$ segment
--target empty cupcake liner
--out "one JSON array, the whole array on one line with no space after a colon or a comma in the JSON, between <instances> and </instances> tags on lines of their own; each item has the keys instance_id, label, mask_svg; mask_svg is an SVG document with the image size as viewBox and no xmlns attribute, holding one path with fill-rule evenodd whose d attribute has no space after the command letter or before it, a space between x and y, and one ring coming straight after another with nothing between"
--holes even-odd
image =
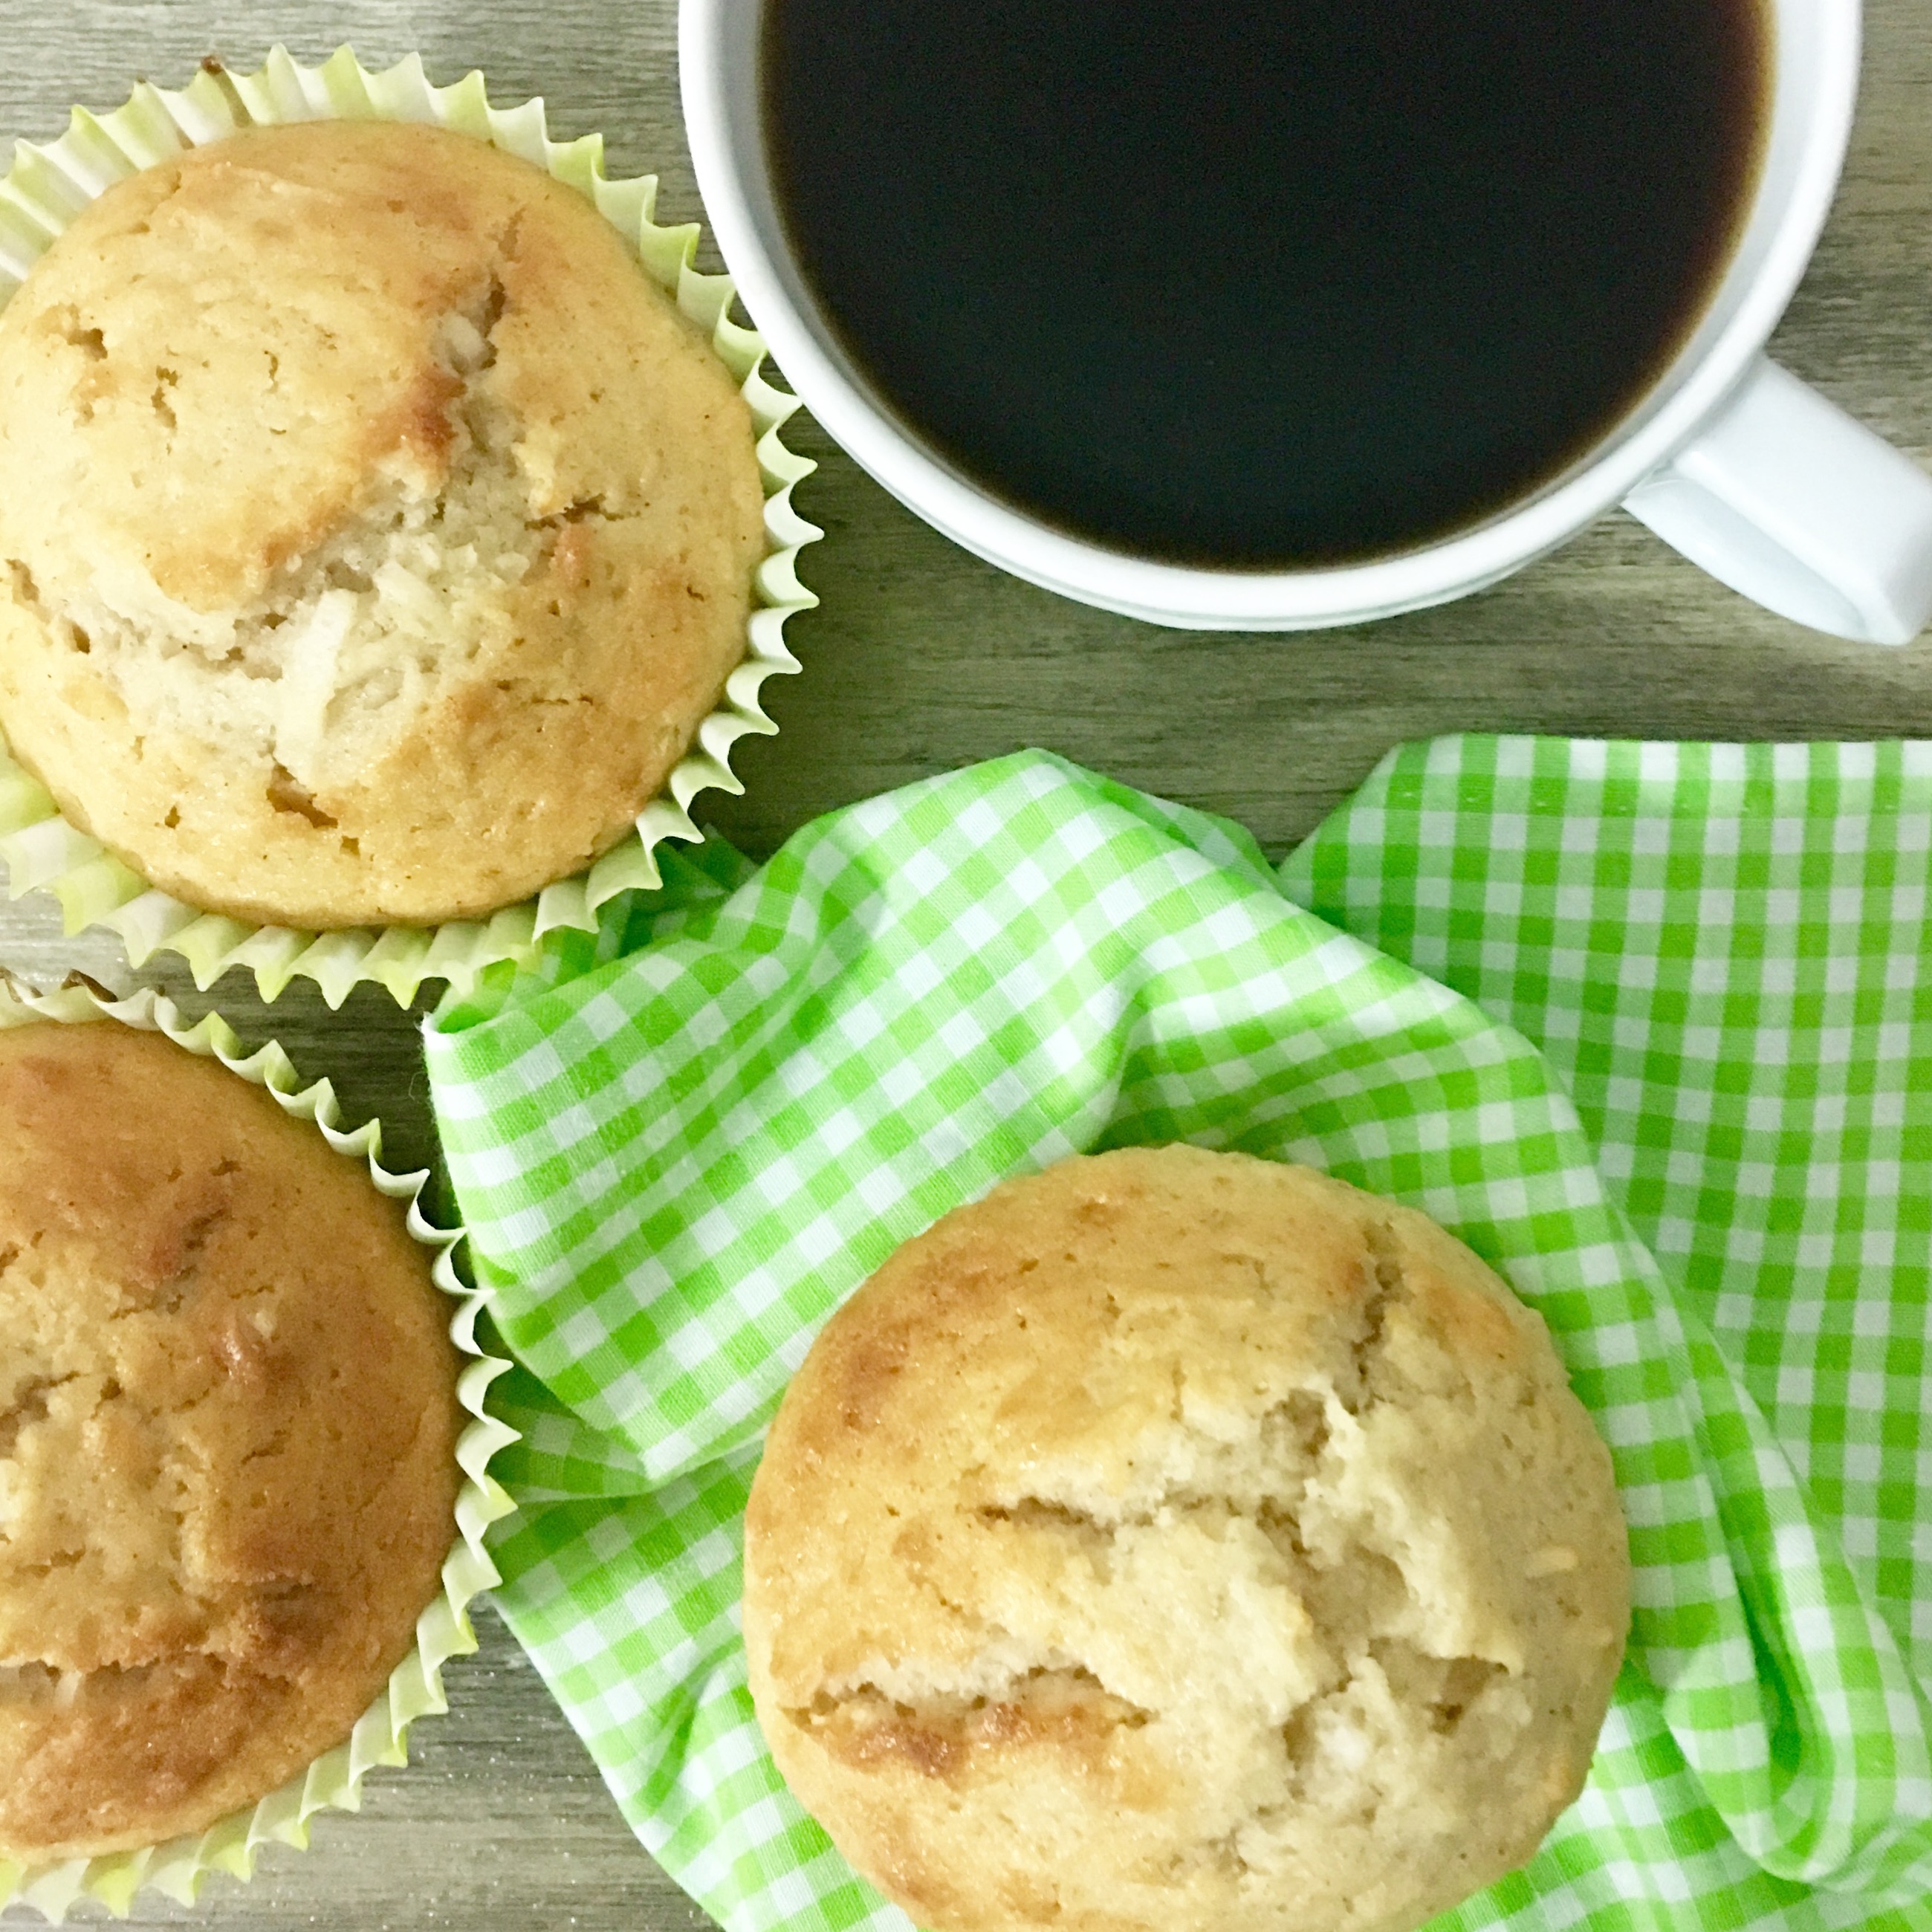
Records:
<instances>
[{"instance_id":1,"label":"empty cupcake liner","mask_svg":"<svg viewBox=\"0 0 1932 1932\"><path fill-rule=\"evenodd\" d=\"M103 925L118 933L136 967L160 950L180 954L203 989L234 966L252 970L263 998L272 1000L298 975L314 981L332 1008L360 980L376 981L407 1005L426 981L442 980L460 999L492 964L529 962L543 934L562 926L594 931L597 909L620 891L659 884L654 850L665 838L697 840L691 802L707 788L742 793L729 761L740 738L777 731L759 700L766 678L800 669L783 637L788 617L818 602L796 574L799 551L824 533L794 509L792 488L817 466L784 447L779 430L800 404L764 378L764 338L731 320L732 279L694 269L700 226L655 224L656 176L612 181L604 174L601 135L560 143L549 138L541 98L506 109L491 106L478 72L442 88L430 85L418 55L372 73L345 46L317 68L304 67L278 46L258 71L244 76L209 64L178 92L140 82L124 106L103 117L76 108L66 134L42 147L22 143L0 185L0 304L80 211L115 182L188 146L206 145L250 125L334 118L424 122L465 132L534 164L586 196L638 250L643 267L701 328L738 382L753 417L765 502L766 554L756 571L746 653L686 754L626 838L587 868L482 920L316 932L248 922L200 910L158 890L61 815L46 790L0 746L0 848L10 897L42 889L58 898L69 932Z\"/></svg>"},{"instance_id":2,"label":"empty cupcake liner","mask_svg":"<svg viewBox=\"0 0 1932 1932\"><path fill-rule=\"evenodd\" d=\"M460 1434L456 1454L464 1476L455 1507L455 1538L442 1570L442 1590L418 1618L416 1644L348 1737L276 1792L202 1832L133 1851L29 1867L0 1860L0 1906L25 1902L57 1923L83 1895L124 1916L136 1892L150 1886L184 1904L192 1904L209 1873L250 1877L258 1847L272 1840L304 1849L310 1817L322 1810L358 1810L362 1780L374 1767L406 1764L407 1729L418 1718L448 1710L440 1674L443 1663L478 1648L466 1609L473 1598L500 1580L484 1543L488 1528L514 1509L511 1498L488 1472L490 1459L518 1432L485 1412L485 1391L509 1364L485 1352L476 1336L477 1318L490 1295L464 1285L451 1259L463 1230L436 1228L423 1215L421 1198L429 1172L394 1174L380 1166L382 1127L374 1119L348 1132L338 1128L339 1104L327 1078L304 1086L282 1048L272 1042L248 1053L218 1015L188 1026L169 999L148 989L118 1001L83 984L38 994L0 974L0 1030L40 1023L118 1023L156 1032L266 1090L287 1114L312 1122L338 1154L365 1161L372 1183L383 1196L408 1202L406 1226L412 1238L435 1252L431 1278L457 1304L449 1333L467 1361L458 1380L458 1398L472 1418Z\"/></svg>"}]
</instances>

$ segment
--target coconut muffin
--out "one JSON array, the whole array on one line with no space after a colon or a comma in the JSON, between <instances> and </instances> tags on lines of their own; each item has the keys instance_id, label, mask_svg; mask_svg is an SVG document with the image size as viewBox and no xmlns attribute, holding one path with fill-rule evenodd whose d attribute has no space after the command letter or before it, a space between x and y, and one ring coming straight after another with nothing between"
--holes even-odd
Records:
<instances>
[{"instance_id":1,"label":"coconut muffin","mask_svg":"<svg viewBox=\"0 0 1932 1932\"><path fill-rule=\"evenodd\" d=\"M445 1304L399 1207L265 1094L158 1037L105 1023L33 1025L0 1034L0 1857L28 1864L140 1846L202 1828L268 1794L344 1738L407 1652L454 1538L456 1371Z\"/></svg>"},{"instance_id":2,"label":"coconut muffin","mask_svg":"<svg viewBox=\"0 0 1932 1932\"><path fill-rule=\"evenodd\" d=\"M743 1627L759 1722L786 1780L856 1868L934 1932L1047 1925L1095 1932L1404 1932L1526 1861L1582 1783L1619 1664L1629 1612L1628 1552L1607 1454L1567 1383L1542 1324L1474 1255L1423 1216L1304 1168L1174 1146L1070 1160L952 1214L893 1255L822 1331L782 1404L748 1502Z\"/></svg>"},{"instance_id":3,"label":"coconut muffin","mask_svg":"<svg viewBox=\"0 0 1932 1932\"><path fill-rule=\"evenodd\" d=\"M156 884L197 906L251 921L315 928L473 917L578 871L622 837L685 751L743 652L753 574L763 548L763 500L748 410L728 371L585 198L539 170L470 137L419 125L326 122L249 130L122 180L77 216L0 313L0 729L67 814Z\"/></svg>"}]
</instances>

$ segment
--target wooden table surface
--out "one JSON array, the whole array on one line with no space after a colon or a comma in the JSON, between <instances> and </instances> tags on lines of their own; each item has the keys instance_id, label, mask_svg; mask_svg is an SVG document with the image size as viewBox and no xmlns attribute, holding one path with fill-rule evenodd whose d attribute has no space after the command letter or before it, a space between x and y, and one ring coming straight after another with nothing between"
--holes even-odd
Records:
<instances>
[{"instance_id":1,"label":"wooden table surface","mask_svg":"<svg viewBox=\"0 0 1932 1932\"><path fill-rule=\"evenodd\" d=\"M1295 637L1170 634L1065 602L1000 574L926 530L801 418L794 441L822 462L800 502L828 533L804 567L824 605L790 632L804 674L767 687L781 736L741 749L747 796L716 806L714 822L757 854L825 808L1023 745L1044 745L1142 787L1240 818L1278 855L1311 829L1395 742L1456 728L1743 739L1932 735L1932 641L1888 651L1807 633L1723 590L1619 514L1498 588L1447 608L1368 627ZM216 1879L192 1912L143 1898L135 1921L244 1928L566 1928L653 1932L708 1923L635 1844L584 1751L501 1625L483 1612L481 1654L449 1670L452 1714L418 1727L412 1768L373 1778L361 1815L321 1819L308 1856L271 1847L250 1886ZM677 112L674 0L363 0L328 7L275 0L0 0L0 134L43 140L62 130L69 105L116 106L136 76L178 86L206 53L252 66L275 39L310 59L346 39L372 64L418 49L440 82L481 67L500 100L543 94L556 134L602 130L614 171L658 171L667 219L699 213ZM1932 452L1932 0L1871 0L1861 111L1844 187L1814 263L1773 346L1790 367L1922 460ZM412 1021L367 988L332 1016L302 982L268 1014L232 980L205 998L166 967L141 974L197 1010L213 1000L247 1038L279 1036L306 1072L333 1076L352 1117L382 1114L392 1158L428 1160L434 1148ZM48 902L33 896L0 910L0 964L52 980L78 966L117 986L134 981L112 940L62 939ZM1185 182L1161 184L1172 206L1185 206Z\"/></svg>"}]
</instances>

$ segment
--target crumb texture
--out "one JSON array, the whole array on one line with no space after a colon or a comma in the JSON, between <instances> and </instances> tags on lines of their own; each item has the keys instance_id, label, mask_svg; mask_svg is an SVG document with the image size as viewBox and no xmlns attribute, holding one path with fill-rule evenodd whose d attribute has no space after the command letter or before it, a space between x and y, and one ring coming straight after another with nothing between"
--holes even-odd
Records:
<instances>
[{"instance_id":1,"label":"crumb texture","mask_svg":"<svg viewBox=\"0 0 1932 1932\"><path fill-rule=\"evenodd\" d=\"M455 1366L443 1300L397 1205L261 1091L156 1036L104 1023L36 1026L0 1034L0 1856L32 1863L142 1846L202 1827L269 1792L345 1736L406 1652L454 1537Z\"/></svg>"},{"instance_id":2,"label":"crumb texture","mask_svg":"<svg viewBox=\"0 0 1932 1932\"><path fill-rule=\"evenodd\" d=\"M742 653L764 514L749 412L728 371L586 200L536 168L470 138L424 127L324 122L250 130L130 177L82 211L0 314L0 725L66 813L163 887L210 910L309 928L474 916L579 869L623 835L686 749Z\"/></svg>"},{"instance_id":3,"label":"crumb texture","mask_svg":"<svg viewBox=\"0 0 1932 1932\"><path fill-rule=\"evenodd\" d=\"M1526 1861L1582 1785L1621 1658L1630 1603L1627 1546L1606 1452L1568 1384L1543 1325L1474 1256L1425 1218L1306 1168L1176 1146L1079 1158L1004 1186L902 1247L826 1326L785 1396L754 1487L746 1522L745 1627L754 1700L780 1769L855 1865L934 1932L1052 1925L1069 1932L1404 1932Z\"/></svg>"}]
</instances>

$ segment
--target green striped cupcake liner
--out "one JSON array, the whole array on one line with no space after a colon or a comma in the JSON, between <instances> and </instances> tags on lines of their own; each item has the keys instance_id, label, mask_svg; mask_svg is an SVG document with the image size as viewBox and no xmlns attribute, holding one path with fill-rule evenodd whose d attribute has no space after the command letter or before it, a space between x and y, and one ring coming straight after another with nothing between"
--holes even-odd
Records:
<instances>
[{"instance_id":1,"label":"green striped cupcake liner","mask_svg":"<svg viewBox=\"0 0 1932 1932\"><path fill-rule=\"evenodd\" d=\"M189 147L209 144L249 126L328 118L424 122L468 134L538 166L584 195L638 250L641 266L700 328L738 382L753 417L765 503L766 551L755 574L746 655L686 754L625 838L585 871L484 920L316 932L249 922L202 911L160 890L62 816L46 790L0 746L0 854L10 897L44 890L57 897L69 932L104 926L117 933L136 968L161 951L180 955L203 990L234 967L252 971L263 998L273 1000L297 976L313 980L333 1008L361 981L379 982L406 1006L428 981L446 982L452 998L465 998L492 965L531 963L542 936L560 928L595 931L598 908L622 890L659 884L656 849L667 839L697 840L692 801L706 789L742 793L730 759L740 739L776 733L760 700L767 678L800 668L783 635L788 617L818 603L796 572L800 550L824 534L794 508L793 488L817 465L785 447L780 434L798 400L765 379L764 338L732 320L733 280L694 269L699 224L656 225L655 176L614 181L604 174L601 135L560 143L549 137L542 100L493 107L478 72L441 88L430 85L416 54L373 73L345 46L317 67L304 66L278 46L257 71L244 75L208 64L178 92L140 82L124 106L104 116L76 108L65 134L45 146L19 143L14 165L0 182L0 305L78 212L117 181Z\"/></svg>"},{"instance_id":2,"label":"green striped cupcake liner","mask_svg":"<svg viewBox=\"0 0 1932 1932\"><path fill-rule=\"evenodd\" d=\"M345 1132L332 1084L326 1078L304 1087L283 1048L272 1042L248 1053L216 1014L188 1026L171 1000L148 988L116 1001L82 984L38 994L0 976L0 1030L40 1023L117 1023L155 1032L267 1091L288 1115L311 1122L338 1154L364 1162L377 1190L406 1204L409 1233L434 1253L431 1278L455 1305L449 1332L466 1361L458 1379L458 1397L470 1418L459 1435L456 1453L464 1478L455 1507L454 1539L442 1570L442 1591L418 1618L416 1643L348 1737L276 1792L201 1832L136 1850L28 1867L0 1859L0 1908L18 1900L57 1923L84 1897L124 1917L137 1892L148 1887L190 1905L211 1872L250 1878L260 1846L271 1841L306 1848L310 1820L322 1810L358 1810L363 1780L374 1767L405 1765L408 1728L418 1718L448 1710L440 1670L447 1660L477 1648L467 1606L501 1580L484 1541L489 1527L514 1510L514 1503L488 1470L492 1456L519 1434L484 1408L486 1390L509 1365L479 1343L476 1324L490 1294L466 1286L454 1268L452 1254L464 1231L434 1226L422 1210L428 1171L395 1174L380 1166L382 1128L375 1119Z\"/></svg>"}]
</instances>

